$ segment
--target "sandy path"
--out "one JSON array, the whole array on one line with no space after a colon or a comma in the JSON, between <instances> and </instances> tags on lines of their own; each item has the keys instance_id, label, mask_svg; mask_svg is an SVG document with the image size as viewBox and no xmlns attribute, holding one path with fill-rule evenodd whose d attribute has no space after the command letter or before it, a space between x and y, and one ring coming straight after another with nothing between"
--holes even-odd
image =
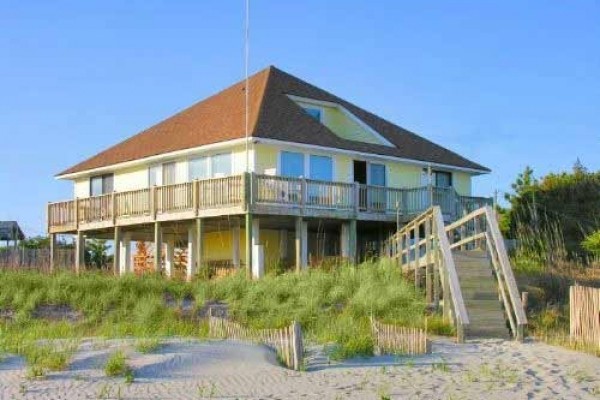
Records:
<instances>
[{"instance_id":1,"label":"sandy path","mask_svg":"<svg viewBox=\"0 0 600 400\"><path fill-rule=\"evenodd\" d=\"M382 357L331 364L317 349L309 353L309 367L307 372L293 372L277 366L273 354L262 347L228 342L172 341L153 354L140 354L134 351L133 342L84 342L72 361L69 371L50 373L46 379L31 381L24 378L26 365L18 357L7 357L0 364L0 399L183 399L222 398L241 399L255 398L278 399L300 398L319 399L380 399L386 396L390 398L461 399L497 399L508 400L525 399L600 398L600 358L538 343L521 344L496 340L476 341L458 346L446 340L435 340L432 356L410 358ZM136 377L133 384L125 384L123 378L107 378L101 370L108 355L119 347L125 350Z\"/></svg>"}]
</instances>

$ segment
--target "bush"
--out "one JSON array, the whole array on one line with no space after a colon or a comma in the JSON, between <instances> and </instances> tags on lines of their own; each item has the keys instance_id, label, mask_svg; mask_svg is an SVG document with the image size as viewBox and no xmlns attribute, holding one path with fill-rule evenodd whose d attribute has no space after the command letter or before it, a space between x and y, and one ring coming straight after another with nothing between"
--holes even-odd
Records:
<instances>
[{"instance_id":1,"label":"bush","mask_svg":"<svg viewBox=\"0 0 600 400\"><path fill-rule=\"evenodd\" d=\"M584 249L596 256L600 256L600 230L598 230L585 237L581 244Z\"/></svg>"}]
</instances>

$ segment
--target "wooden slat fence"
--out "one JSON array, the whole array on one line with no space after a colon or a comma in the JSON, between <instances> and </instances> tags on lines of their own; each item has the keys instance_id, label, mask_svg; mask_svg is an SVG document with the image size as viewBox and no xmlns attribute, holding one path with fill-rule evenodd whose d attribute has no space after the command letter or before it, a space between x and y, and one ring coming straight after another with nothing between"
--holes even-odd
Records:
<instances>
[{"instance_id":1,"label":"wooden slat fence","mask_svg":"<svg viewBox=\"0 0 600 400\"><path fill-rule=\"evenodd\" d=\"M416 328L403 327L380 323L371 317L371 326L375 349L375 353L381 355L387 354L406 355L410 355L431 354L431 342L427 337L426 331L422 329Z\"/></svg>"},{"instance_id":2,"label":"wooden slat fence","mask_svg":"<svg viewBox=\"0 0 600 400\"><path fill-rule=\"evenodd\" d=\"M570 336L572 341L581 342L591 346L597 346L600 350L600 289L581 286L570 286Z\"/></svg>"},{"instance_id":3,"label":"wooden slat fence","mask_svg":"<svg viewBox=\"0 0 600 400\"><path fill-rule=\"evenodd\" d=\"M21 270L34 270L42 272L51 272L50 261L50 250L46 248L40 249L5 249L0 252L0 269ZM75 270L75 249L57 249L55 255L55 269L68 270Z\"/></svg>"},{"instance_id":4,"label":"wooden slat fence","mask_svg":"<svg viewBox=\"0 0 600 400\"><path fill-rule=\"evenodd\" d=\"M295 321L289 326L279 329L254 329L245 327L238 323L221 318L209 316L209 336L216 338L262 343L276 351L281 361L289 368L294 370L298 370L302 367L304 351L302 333L299 323Z\"/></svg>"}]
</instances>

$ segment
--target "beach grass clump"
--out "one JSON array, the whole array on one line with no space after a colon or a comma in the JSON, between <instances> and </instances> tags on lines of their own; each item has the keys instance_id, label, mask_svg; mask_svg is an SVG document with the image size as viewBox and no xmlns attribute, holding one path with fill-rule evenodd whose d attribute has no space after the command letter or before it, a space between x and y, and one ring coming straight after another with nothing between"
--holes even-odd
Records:
<instances>
[{"instance_id":1,"label":"beach grass clump","mask_svg":"<svg viewBox=\"0 0 600 400\"><path fill-rule=\"evenodd\" d=\"M427 315L424 294L402 275L401 271L392 262L374 261L355 266L345 265L326 271L312 269L299 274L291 272L278 275L271 274L259 280L248 279L244 271L216 280L198 279L192 282L169 280L155 274L118 277L89 272L78 275L64 272L49 275L33 272L0 271L0 309L14 310L15 319L0 322L0 328L6 336L24 341L95 336L106 338L136 337L153 342L141 346L149 351L158 343L157 339L172 336L202 338L208 335L208 323L198 314L206 302L221 302L226 304L227 313L232 320L256 329L288 327L293 321L300 322L306 339L319 343L334 345L336 357L342 358L372 354L373 348L370 327L370 316L385 323L424 328L439 334L452 334L452 328L438 316ZM49 305L56 305L77 315L76 319L50 319L40 316L39 309ZM184 313L172 304L181 304L194 300L194 306ZM0 351L10 350L10 343L0 341Z\"/></svg>"},{"instance_id":2,"label":"beach grass clump","mask_svg":"<svg viewBox=\"0 0 600 400\"><path fill-rule=\"evenodd\" d=\"M119 350L111 354L107 360L104 366L104 371L106 376L110 377L123 376L132 374L131 370L127 364L126 356L123 351Z\"/></svg>"},{"instance_id":3,"label":"beach grass clump","mask_svg":"<svg viewBox=\"0 0 600 400\"><path fill-rule=\"evenodd\" d=\"M79 346L78 340L72 340L50 341L43 343L19 338L9 343L5 341L4 346L12 352L24 358L27 364L27 377L32 379L45 377L48 371L61 371L67 369L70 361L73 355Z\"/></svg>"},{"instance_id":4,"label":"beach grass clump","mask_svg":"<svg viewBox=\"0 0 600 400\"><path fill-rule=\"evenodd\" d=\"M147 354L152 353L158 350L162 345L161 341L157 338L148 338L142 339L137 341L135 347L136 351L140 353Z\"/></svg>"}]
</instances>

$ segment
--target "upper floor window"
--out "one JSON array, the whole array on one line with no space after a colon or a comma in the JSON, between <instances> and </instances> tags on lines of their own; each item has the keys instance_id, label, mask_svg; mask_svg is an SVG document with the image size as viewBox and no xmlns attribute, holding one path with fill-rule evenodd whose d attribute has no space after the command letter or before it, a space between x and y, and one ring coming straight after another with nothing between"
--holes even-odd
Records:
<instances>
[{"instance_id":1,"label":"upper floor window","mask_svg":"<svg viewBox=\"0 0 600 400\"><path fill-rule=\"evenodd\" d=\"M220 154L214 155L211 158L211 177L221 177L231 175L232 169L232 160L231 153L224 153Z\"/></svg>"},{"instance_id":2,"label":"upper floor window","mask_svg":"<svg viewBox=\"0 0 600 400\"><path fill-rule=\"evenodd\" d=\"M176 167L176 162L170 162L166 163L154 165L149 168L149 186L155 186L168 185L175 184L177 180Z\"/></svg>"},{"instance_id":3,"label":"upper floor window","mask_svg":"<svg viewBox=\"0 0 600 400\"><path fill-rule=\"evenodd\" d=\"M437 187L447 188L452 187L452 174L451 172L441 171L433 171L433 184Z\"/></svg>"},{"instance_id":4,"label":"upper floor window","mask_svg":"<svg viewBox=\"0 0 600 400\"><path fill-rule=\"evenodd\" d=\"M162 165L158 164L158 165L151 166L149 169L149 187L162 185Z\"/></svg>"},{"instance_id":5,"label":"upper floor window","mask_svg":"<svg viewBox=\"0 0 600 400\"><path fill-rule=\"evenodd\" d=\"M189 180L202 179L206 179L210 177L209 165L208 161L209 161L208 157L198 157L189 161Z\"/></svg>"},{"instance_id":6,"label":"upper floor window","mask_svg":"<svg viewBox=\"0 0 600 400\"><path fill-rule=\"evenodd\" d=\"M327 156L311 155L310 158L310 178L318 180L331 181L333 180L333 163L332 158Z\"/></svg>"},{"instance_id":7,"label":"upper floor window","mask_svg":"<svg viewBox=\"0 0 600 400\"><path fill-rule=\"evenodd\" d=\"M294 152L282 151L280 157L281 171L281 175L288 177L293 177L297 178L305 175L304 168L304 154Z\"/></svg>"},{"instance_id":8,"label":"upper floor window","mask_svg":"<svg viewBox=\"0 0 600 400\"><path fill-rule=\"evenodd\" d=\"M317 121L321 121L322 114L322 110L318 108L309 107L305 107L304 109L306 113L307 113L312 117L316 119Z\"/></svg>"},{"instance_id":9,"label":"upper floor window","mask_svg":"<svg viewBox=\"0 0 600 400\"><path fill-rule=\"evenodd\" d=\"M386 169L384 164L369 163L369 184L377 186L386 186Z\"/></svg>"},{"instance_id":10,"label":"upper floor window","mask_svg":"<svg viewBox=\"0 0 600 400\"><path fill-rule=\"evenodd\" d=\"M105 175L92 176L90 179L90 196L99 196L104 194L113 193L113 174L103 174Z\"/></svg>"}]
</instances>

